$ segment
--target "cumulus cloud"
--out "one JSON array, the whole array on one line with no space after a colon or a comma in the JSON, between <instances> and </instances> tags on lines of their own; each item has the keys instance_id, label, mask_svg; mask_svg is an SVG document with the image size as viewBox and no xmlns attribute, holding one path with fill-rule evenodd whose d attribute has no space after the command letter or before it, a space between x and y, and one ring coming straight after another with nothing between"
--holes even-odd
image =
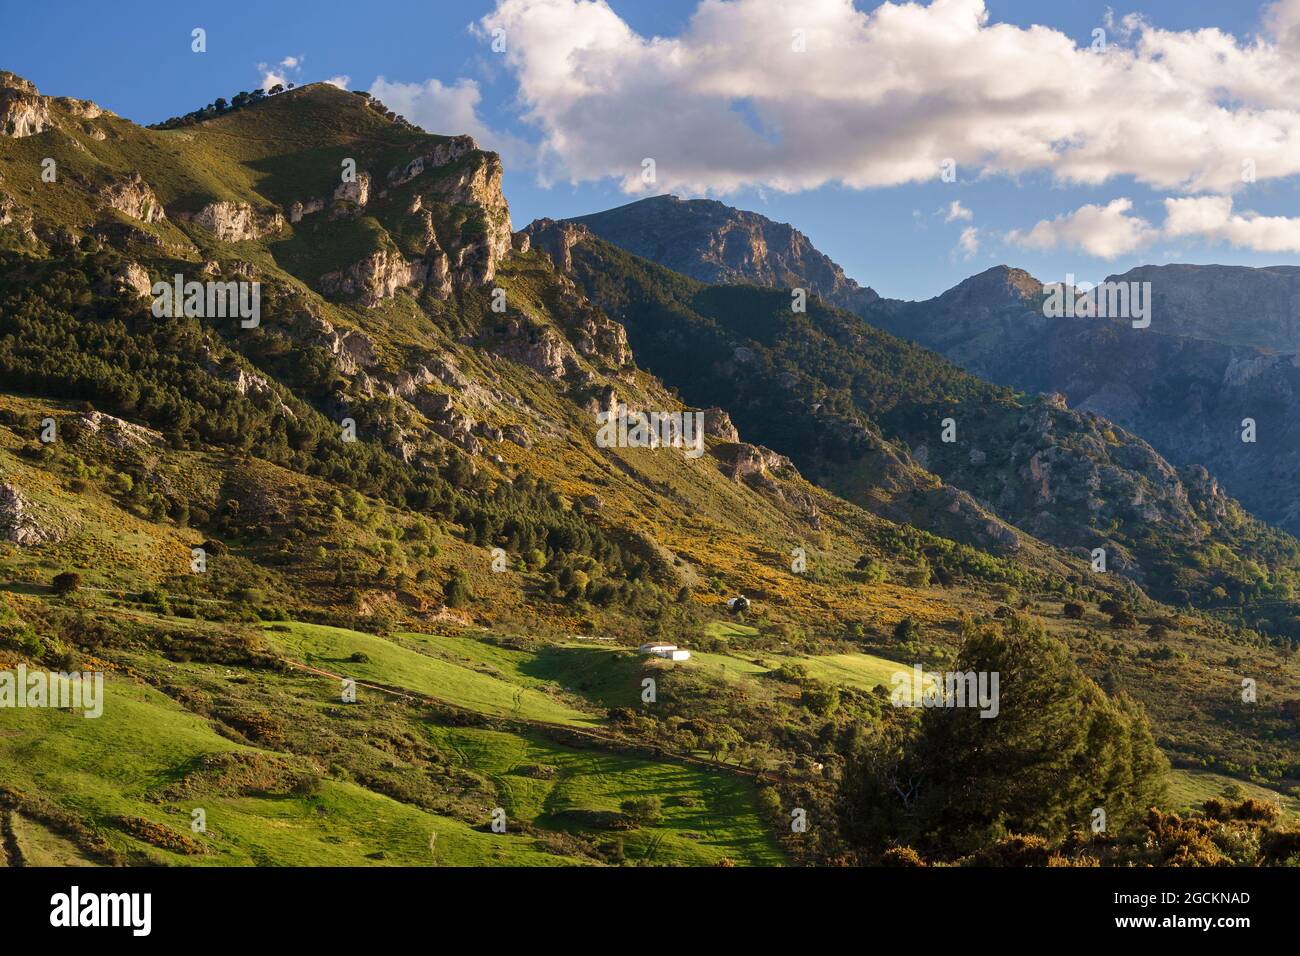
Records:
<instances>
[{"instance_id":1,"label":"cumulus cloud","mask_svg":"<svg viewBox=\"0 0 1300 956\"><path fill-rule=\"evenodd\" d=\"M980 246L979 231L977 227L971 226L963 229L958 242L958 249L964 254L964 258L969 259L978 253Z\"/></svg>"},{"instance_id":2,"label":"cumulus cloud","mask_svg":"<svg viewBox=\"0 0 1300 956\"><path fill-rule=\"evenodd\" d=\"M350 76L346 74L340 74L326 79L324 82L330 85L333 85L341 89L346 90L351 80Z\"/></svg>"},{"instance_id":3,"label":"cumulus cloud","mask_svg":"<svg viewBox=\"0 0 1300 956\"><path fill-rule=\"evenodd\" d=\"M263 75L260 88L267 91L277 85L287 86L291 79L296 83L301 73L304 56L285 56L278 64L259 63L257 68Z\"/></svg>"},{"instance_id":4,"label":"cumulus cloud","mask_svg":"<svg viewBox=\"0 0 1300 956\"><path fill-rule=\"evenodd\" d=\"M1283 0L1268 8L1261 34L1248 40L1217 30L1167 31L1129 16L1102 53L1052 28L991 22L983 0L933 0L928 4L891 2L860 12L850 0L703 0L676 36L641 36L602 0L501 0L475 27L485 39L504 29L506 63L517 77L524 118L541 130L545 177L581 181L615 176L627 191L728 192L747 185L794 191L839 182L858 189L934 179L945 159L955 159L960 176L1047 170L1059 181L1096 184L1121 175L1169 192L1227 192L1239 186L1242 159L1254 159L1260 180L1300 173L1300 56L1300 0ZM640 172L643 158L656 159L656 182L644 184Z\"/></svg>"},{"instance_id":5,"label":"cumulus cloud","mask_svg":"<svg viewBox=\"0 0 1300 956\"><path fill-rule=\"evenodd\" d=\"M1266 7L1263 19L1269 33L1276 41L1280 48L1290 54L1300 54L1300 0L1281 0Z\"/></svg>"},{"instance_id":6,"label":"cumulus cloud","mask_svg":"<svg viewBox=\"0 0 1300 956\"><path fill-rule=\"evenodd\" d=\"M973 220L973 212L963 206L959 200L953 200L949 206L944 221L947 223L959 220L969 221Z\"/></svg>"},{"instance_id":7,"label":"cumulus cloud","mask_svg":"<svg viewBox=\"0 0 1300 956\"><path fill-rule=\"evenodd\" d=\"M1134 252L1148 245L1157 238L1159 231L1146 220L1131 214L1132 202L1127 198L1118 198L1103 206L1087 203L1071 213L1060 215L1053 219L1040 221L1029 231L1013 230L1006 237L1009 242L1029 249L1044 250L1063 248L1080 250L1103 259L1111 259Z\"/></svg>"},{"instance_id":8,"label":"cumulus cloud","mask_svg":"<svg viewBox=\"0 0 1300 956\"><path fill-rule=\"evenodd\" d=\"M478 83L471 79L461 78L448 86L434 78L421 83L392 82L379 75L367 91L391 109L429 132L451 135L464 133L472 136L480 147L499 152L507 164L514 166L528 163L533 150L526 142L506 132L492 129L479 117L481 93Z\"/></svg>"},{"instance_id":9,"label":"cumulus cloud","mask_svg":"<svg viewBox=\"0 0 1300 956\"><path fill-rule=\"evenodd\" d=\"M1079 250L1104 259L1111 259L1137 251L1157 240L1198 239L1209 242L1226 242L1234 246L1260 252L1300 252L1300 217L1268 216L1250 211L1235 214L1233 197L1211 195L1164 198L1165 220L1159 227L1131 213L1133 203L1127 198L1115 199L1105 207L1089 204L1050 220L1040 220L1031 230L1013 230L1005 236L1007 241L1025 248L1044 250L1062 248Z\"/></svg>"},{"instance_id":10,"label":"cumulus cloud","mask_svg":"<svg viewBox=\"0 0 1300 956\"><path fill-rule=\"evenodd\" d=\"M1226 241L1232 245L1260 252L1300 252L1300 217L1266 216L1251 211L1233 214L1233 198L1224 195L1165 199L1166 219L1163 232L1171 238L1196 237L1211 241Z\"/></svg>"}]
</instances>

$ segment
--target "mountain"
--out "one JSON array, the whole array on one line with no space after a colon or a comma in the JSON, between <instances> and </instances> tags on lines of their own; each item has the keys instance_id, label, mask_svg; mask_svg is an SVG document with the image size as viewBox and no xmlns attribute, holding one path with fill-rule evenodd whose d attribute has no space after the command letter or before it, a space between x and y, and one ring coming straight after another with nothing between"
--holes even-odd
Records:
<instances>
[{"instance_id":1,"label":"mountain","mask_svg":"<svg viewBox=\"0 0 1300 956\"><path fill-rule=\"evenodd\" d=\"M740 282L788 288L803 287L828 302L852 310L869 304L879 297L872 289L859 286L837 264L813 247L806 236L788 224L778 223L756 213L738 210L715 200L684 200L665 194L571 220L617 246L703 282L714 284Z\"/></svg>"},{"instance_id":2,"label":"mountain","mask_svg":"<svg viewBox=\"0 0 1300 956\"><path fill-rule=\"evenodd\" d=\"M1154 313L1161 318L1160 331L1164 334L1214 341L1228 346L1244 346L1291 354L1300 351L1300 266L1279 266L1260 268L1237 266L1171 264L1160 266L1141 266L1110 279L1127 282L1151 282Z\"/></svg>"},{"instance_id":3,"label":"mountain","mask_svg":"<svg viewBox=\"0 0 1300 956\"><path fill-rule=\"evenodd\" d=\"M739 427L791 458L803 473L842 497L879 510L882 453L935 474L946 484L927 499L912 485L903 500L925 500L928 511L879 511L892 519L934 524L944 512L960 513L965 498L1021 531L1084 557L1105 548L1109 570L1128 577L1162 600L1220 610L1277 633L1292 635L1297 607L1289 600L1300 583L1300 542L1252 518L1202 467L1175 468L1140 438L1086 410L1071 409L1059 392L1025 400L965 372L931 352L880 330L856 316L811 300L805 315L793 312L787 293L745 284L706 286L615 248L577 224L542 223L526 228L538 248L557 249L586 294L622 323L640 360L693 403L726 403ZM943 304L971 326L996 327L1000 313L1041 290L1026 274L993 270L949 292ZM948 326L957 342L977 333Z\"/></svg>"},{"instance_id":4,"label":"mountain","mask_svg":"<svg viewBox=\"0 0 1300 956\"><path fill-rule=\"evenodd\" d=\"M568 244L566 229L512 229L500 158L464 135L424 133L372 98L318 83L275 95L238 95L148 129L83 100L47 97L11 73L0 80L0 675L84 672L103 680L98 716L47 706L0 709L0 853L7 864L258 865L675 865L876 863L903 837L943 863L980 853L996 824L1032 833L1078 862L1164 863L1147 807L1182 810L1231 778L1272 799L1298 778L1288 704L1300 690L1283 643L1222 616L1160 603L1157 583L1090 571L1079 552L1017 529L943 473L960 474L933 440L934 415L952 407L987 447L988 487L1041 488L1042 477L1003 479L997 456L1070 417L991 385L814 299L793 336L782 332L789 296L751 286L702 285L593 240ZM1020 705L991 742L1039 771L1013 782L1001 760L983 770L987 807L952 811L946 789L919 821L885 784L899 760L932 765L948 717L888 702L893 674L912 669L1005 666L1007 702L1051 698L1052 755L1028 739L1039 717ZM1178 497L1138 470L1162 465L1128 435L1078 424L1104 489L1147 490L1145 505L1177 527L1169 560L1189 567ZM1219 521L1206 518L1203 545L1225 588L1245 579ZM718 381L707 405L654 368L672 356ZM1071 822L1104 798L1115 834L1082 846L1070 842ZM1224 707L1244 672L1260 676L1259 708ZM648 641L688 648L689 661L637 653ZM820 399L826 420L808 428L802 391ZM790 830L792 807L817 822L806 834ZM1123 508L1106 500L1106 517L1125 530ZM698 360L678 340L699 334ZM856 824L895 819L886 834Z\"/></svg>"},{"instance_id":5,"label":"mountain","mask_svg":"<svg viewBox=\"0 0 1300 956\"><path fill-rule=\"evenodd\" d=\"M881 328L934 349L983 378L1028 393L1062 393L1077 410L1094 412L1141 436L1176 467L1203 467L1251 512L1293 534L1300 534L1300 502L1292 492L1300 470L1300 424L1290 412L1300 400L1300 268L1179 265L1143 266L1106 281L1151 283L1152 326L1146 330L1103 319L1046 319L1042 313L1043 283L1023 270L998 265L932 299L911 303L868 295L798 232L752 212L736 210L712 200L682 200L668 195L575 219L612 244L709 284L744 282L779 288L805 287ZM763 256L761 242L733 241L746 251L736 259L749 265L724 268L719 252L735 232L744 236L797 235L798 256ZM1239 440L1246 417L1255 420L1259 439L1250 445ZM677 231L692 238L684 242L671 241Z\"/></svg>"},{"instance_id":6,"label":"mountain","mask_svg":"<svg viewBox=\"0 0 1300 956\"><path fill-rule=\"evenodd\" d=\"M934 299L915 303L881 302L861 314L876 325L936 349L982 377L1027 391L1060 391L1075 407L1102 415L1149 440L1156 449L1180 466L1202 465L1253 513L1291 532L1300 534L1300 503L1293 492L1300 474L1300 424L1293 413L1300 401L1300 356L1296 351L1295 329L1300 319L1300 269L1173 265L1135 269L1106 281L1151 283L1151 327L1101 319L1045 319L1037 286L1020 271L999 267L965 282ZM1257 442L1242 442L1243 420L1255 420Z\"/></svg>"}]
</instances>

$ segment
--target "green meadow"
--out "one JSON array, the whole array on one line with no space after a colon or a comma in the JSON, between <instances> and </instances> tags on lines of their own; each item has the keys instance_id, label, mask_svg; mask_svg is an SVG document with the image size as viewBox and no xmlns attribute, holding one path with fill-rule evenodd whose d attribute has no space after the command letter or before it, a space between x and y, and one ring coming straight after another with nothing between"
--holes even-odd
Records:
<instances>
[{"instance_id":1,"label":"green meadow","mask_svg":"<svg viewBox=\"0 0 1300 956\"><path fill-rule=\"evenodd\" d=\"M372 682L426 696L492 715L576 726L593 726L601 720L547 693L541 681L530 686L437 656L406 647L379 637L347 629L300 623L270 625L266 632L268 643L292 660L363 682Z\"/></svg>"}]
</instances>

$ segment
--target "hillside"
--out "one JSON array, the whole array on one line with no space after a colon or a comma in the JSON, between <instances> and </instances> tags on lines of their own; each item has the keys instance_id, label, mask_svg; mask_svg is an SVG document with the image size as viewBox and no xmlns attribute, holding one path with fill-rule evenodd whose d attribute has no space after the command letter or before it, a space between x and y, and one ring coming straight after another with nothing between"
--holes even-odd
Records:
<instances>
[{"instance_id":1,"label":"hillside","mask_svg":"<svg viewBox=\"0 0 1300 956\"><path fill-rule=\"evenodd\" d=\"M1044 763L1045 789L1006 809L1012 824L1058 843L1113 780L1117 839L1141 848L1146 806L1167 791L1167 763L1245 781L1278 798L1300 778L1287 702L1300 696L1287 647L1189 607L1180 613L1120 575L1090 576L1078 551L1015 528L915 450L933 415L955 404L989 435L1037 407L813 301L800 335L784 339L777 292L701 285L580 242L563 264L538 230L512 233L500 159L466 136L423 133L368 98L317 83L173 128L145 129L85 101L49 99L10 73L0 77L0 638L0 667L104 673L102 717L48 707L0 710L0 843L10 864L54 860L140 865L787 865L878 861L887 844L857 826L857 811L879 797L875 756L919 760L940 719L888 703L896 671L964 665L971 652L1013 653L1005 694L1056 686L1063 738L1104 741L1086 768ZM599 414L619 410L703 414L700 442L610 446L598 440ZM177 276L200 287L257 282L259 315L213 314L202 296L176 311L156 308ZM673 334L697 336L703 363L746 314L754 370L725 379L669 350ZM797 444L803 420L764 412L765 395L798 402L802 387L824 397L823 456ZM889 374L823 364L828 325ZM946 861L971 858L986 821L962 819L962 834L924 847ZM677 663L636 653L646 640L679 642L695 655ZM664 360L730 385L699 397ZM1259 679L1258 707L1227 705L1244 672ZM647 317L665 309L687 324L647 337ZM609 294L632 279L645 283L634 301ZM815 821L807 832L789 827L796 808ZM1087 852L1128 860L1104 840ZM1133 849L1163 863L1174 849ZM843 482L826 477L842 452ZM800 387L774 385L777 367ZM994 765L986 786L1011 779Z\"/></svg>"},{"instance_id":2,"label":"hillside","mask_svg":"<svg viewBox=\"0 0 1300 956\"><path fill-rule=\"evenodd\" d=\"M1029 400L976 378L927 350L883 332L857 317L810 299L806 313L793 312L788 292L741 284L707 286L615 248L578 225L536 223L527 229L541 248L564 246L564 256L587 295L624 323L640 361L697 404L727 403L741 429L788 456L809 477L841 496L871 508L882 486L903 484L901 464L886 480L878 463L883 455L930 470L951 487L902 519L928 526L940 523L962 493L979 507L1026 533L1086 559L1096 547L1106 549L1107 567L1165 602L1225 611L1229 618L1291 638L1298 635L1293 597L1300 582L1300 542L1252 517L1200 467L1177 470L1144 441L1092 413L1071 408L1058 392ZM1025 281L999 274L980 278L949 294L956 310L971 298L1021 300ZM904 497L920 497L913 483Z\"/></svg>"},{"instance_id":3,"label":"hillside","mask_svg":"<svg viewBox=\"0 0 1300 956\"><path fill-rule=\"evenodd\" d=\"M995 269L931 300L915 303L882 302L862 315L874 324L938 350L971 371L993 381L1029 391L1050 390L1067 394L1075 407L1102 415L1147 439L1161 454L1180 466L1202 466L1254 514L1293 533L1300 531L1300 506L1293 491L1300 468L1300 432L1291 411L1300 392L1295 333L1297 321L1294 269L1171 265L1136 269L1110 280L1152 283L1152 323L1148 329L1135 329L1123 321L1046 319L1031 285L1025 295L998 295L990 286L1018 270ZM1242 442L1242 422L1248 417L1256 422L1257 441Z\"/></svg>"}]
</instances>

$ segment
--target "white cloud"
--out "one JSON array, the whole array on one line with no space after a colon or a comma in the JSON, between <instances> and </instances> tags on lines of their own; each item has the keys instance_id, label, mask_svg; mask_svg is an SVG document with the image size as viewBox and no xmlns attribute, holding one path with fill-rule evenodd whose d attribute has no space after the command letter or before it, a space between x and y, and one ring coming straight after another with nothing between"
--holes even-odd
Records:
<instances>
[{"instance_id":1,"label":"white cloud","mask_svg":"<svg viewBox=\"0 0 1300 956\"><path fill-rule=\"evenodd\" d=\"M964 258L969 259L978 253L980 245L979 235L979 231L977 227L971 226L963 229L958 244L958 248L964 253Z\"/></svg>"},{"instance_id":2,"label":"white cloud","mask_svg":"<svg viewBox=\"0 0 1300 956\"><path fill-rule=\"evenodd\" d=\"M345 74L341 74L328 78L324 82L344 90L347 89L351 79L349 75Z\"/></svg>"},{"instance_id":3,"label":"white cloud","mask_svg":"<svg viewBox=\"0 0 1300 956\"><path fill-rule=\"evenodd\" d=\"M949 223L956 220L973 221L973 212L963 206L959 200L953 200L949 205L945 219L945 223Z\"/></svg>"},{"instance_id":4,"label":"white cloud","mask_svg":"<svg viewBox=\"0 0 1300 956\"><path fill-rule=\"evenodd\" d=\"M1070 213L1048 220L1040 220L1030 231L1014 230L1006 236L1008 242L1030 249L1041 250L1064 248L1080 250L1103 259L1111 259L1134 252L1152 242L1159 233L1148 221L1130 214L1133 202L1126 198L1118 198L1103 206L1087 204Z\"/></svg>"},{"instance_id":5,"label":"white cloud","mask_svg":"<svg viewBox=\"0 0 1300 956\"><path fill-rule=\"evenodd\" d=\"M385 106L429 132L447 135L470 134L481 148L498 151L509 166L528 165L534 149L522 140L506 132L491 129L477 114L482 94L476 81L463 77L448 86L434 78L421 83L391 82L379 75L371 85L369 93L383 102Z\"/></svg>"},{"instance_id":6,"label":"white cloud","mask_svg":"<svg viewBox=\"0 0 1300 956\"><path fill-rule=\"evenodd\" d=\"M265 63L259 63L257 68L263 75L260 85L261 89L268 90L277 85L286 86L291 80L296 83L301 75L302 66L305 56L290 56L283 57L279 63L272 66Z\"/></svg>"},{"instance_id":7,"label":"white cloud","mask_svg":"<svg viewBox=\"0 0 1300 956\"><path fill-rule=\"evenodd\" d=\"M627 191L727 192L749 184L796 191L836 181L857 188L934 179L944 158L955 158L961 176L1046 170L1060 181L1094 184L1122 175L1170 192L1228 192L1239 186L1242 159L1254 159L1260 180L1300 174L1300 0L1284 0L1269 9L1261 35L1242 40L1219 30L1164 31L1137 17L1126 17L1103 54L1053 28L991 23L982 0L889 1L866 13L847 0L702 0L680 35L650 38L637 33L602 0L501 0L476 28L487 39L497 27L506 30L505 61L516 76L525 117L542 131L542 166L549 179L619 178ZM644 157L656 159L657 181L647 187L639 176ZM791 40L794 29L804 30L806 53L794 52Z\"/></svg>"},{"instance_id":8,"label":"white cloud","mask_svg":"<svg viewBox=\"0 0 1300 956\"><path fill-rule=\"evenodd\" d=\"M1226 242L1233 246L1260 252L1300 252L1300 217L1267 216L1251 211L1233 213L1234 201L1230 195L1164 198L1165 220L1159 227L1131 213L1132 203L1126 198L1115 199L1105 207L1090 204L1050 220L1040 220L1030 231L1014 230L1006 235L1007 241L1025 248L1041 250L1064 248L1080 250L1103 259L1110 259L1137 251L1157 240L1199 239L1210 242Z\"/></svg>"},{"instance_id":9,"label":"white cloud","mask_svg":"<svg viewBox=\"0 0 1300 956\"><path fill-rule=\"evenodd\" d=\"M1276 41L1281 49L1293 55L1300 54L1300 0L1281 0L1266 7L1263 18L1269 33Z\"/></svg>"},{"instance_id":10,"label":"white cloud","mask_svg":"<svg viewBox=\"0 0 1300 956\"><path fill-rule=\"evenodd\" d=\"M1233 214L1233 198L1225 196L1165 198L1166 218L1163 232L1171 238L1197 237L1210 241L1225 241L1234 246L1261 252L1300 252L1300 217L1266 216L1250 211Z\"/></svg>"}]
</instances>

